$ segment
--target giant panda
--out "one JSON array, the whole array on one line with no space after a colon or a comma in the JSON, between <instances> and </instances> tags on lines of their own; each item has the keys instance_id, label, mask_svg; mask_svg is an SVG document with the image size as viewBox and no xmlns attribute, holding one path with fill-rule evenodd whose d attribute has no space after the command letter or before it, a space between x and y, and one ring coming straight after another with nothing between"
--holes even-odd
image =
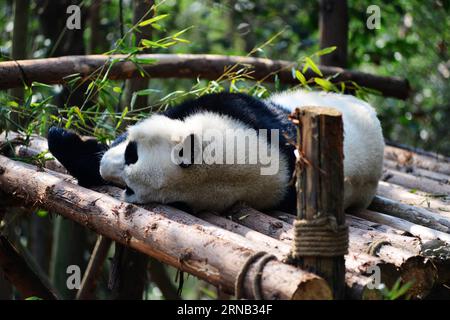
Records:
<instances>
[{"instance_id":1,"label":"giant panda","mask_svg":"<svg viewBox=\"0 0 450 320\"><path fill-rule=\"evenodd\" d=\"M375 111L369 104L351 95L301 90L293 90L275 94L264 100L239 93L224 93L210 94L186 101L161 113L152 114L146 119L131 126L108 147L92 139L84 140L74 133L60 128L52 127L48 134L49 150L84 187L110 183L124 188L124 200L133 203L157 202L167 204L181 205L195 212L206 210L222 212L239 201L261 210L276 209L293 211L295 207L295 190L291 181L295 163L294 146L287 141L295 138L296 130L287 115L295 108L308 106L331 107L342 113L344 133L344 209L367 207L375 193L382 171L384 143L381 127ZM226 150L225 143L230 132L238 132L248 134L244 144ZM254 151L273 156L275 163L248 161ZM203 137L209 132L216 133L208 140ZM227 160L227 154L231 154L227 163L222 165L220 159ZM269 174L261 174L271 166L273 170ZM238 156L243 154L241 162L236 161ZM222 132L224 139L216 138ZM278 132L278 136L272 135L271 131ZM210 152L201 152L209 148ZM197 154L202 154L199 160Z\"/></svg>"}]
</instances>

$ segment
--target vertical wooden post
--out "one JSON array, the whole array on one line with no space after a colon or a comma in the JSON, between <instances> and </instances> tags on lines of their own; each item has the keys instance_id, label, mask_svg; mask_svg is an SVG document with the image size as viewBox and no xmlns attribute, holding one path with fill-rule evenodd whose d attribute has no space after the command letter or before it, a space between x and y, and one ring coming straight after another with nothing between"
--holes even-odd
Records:
<instances>
[{"instance_id":1,"label":"vertical wooden post","mask_svg":"<svg viewBox=\"0 0 450 320\"><path fill-rule=\"evenodd\" d=\"M348 246L348 230L345 224L345 217L343 207L343 178L343 128L341 114L332 108L313 108L297 109L293 115L294 121L298 126L298 136L297 145L298 157L296 170L297 178L296 182L297 192L297 208L296 235L293 257L299 266L306 270L310 270L326 279L333 290L335 300L344 298L345 288L345 263L344 259Z\"/></svg>"},{"instance_id":2,"label":"vertical wooden post","mask_svg":"<svg viewBox=\"0 0 450 320\"><path fill-rule=\"evenodd\" d=\"M323 65L343 67L346 67L347 63L347 53L348 31L348 11L347 0L320 0L320 15L319 19L320 39L320 47L324 48L332 46L337 46L337 49L331 53L320 57L320 63Z\"/></svg>"}]
</instances>

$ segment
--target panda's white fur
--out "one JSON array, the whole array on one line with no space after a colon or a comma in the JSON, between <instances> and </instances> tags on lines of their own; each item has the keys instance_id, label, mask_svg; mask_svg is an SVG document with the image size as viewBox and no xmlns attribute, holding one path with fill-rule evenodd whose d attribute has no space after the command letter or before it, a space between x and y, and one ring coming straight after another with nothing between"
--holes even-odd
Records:
<instances>
[{"instance_id":1,"label":"panda's white fur","mask_svg":"<svg viewBox=\"0 0 450 320\"><path fill-rule=\"evenodd\" d=\"M310 106L329 107L335 108L342 113L344 129L344 204L345 208L352 207L363 208L367 207L375 194L379 180L382 174L384 143L381 126L374 109L368 103L350 95L345 95L334 93L296 90L273 95L268 100L278 104L291 111L298 107Z\"/></svg>"},{"instance_id":2,"label":"panda's white fur","mask_svg":"<svg viewBox=\"0 0 450 320\"><path fill-rule=\"evenodd\" d=\"M206 112L198 112L182 120L174 120L162 115L154 115L128 129L128 137L125 141L107 151L101 160L100 174L106 180L130 187L135 194L125 196L125 201L137 203L158 202L166 203L184 202L194 210L214 210L221 211L233 205L236 200L245 202L258 209L272 208L284 197L290 176L286 157L281 154L278 173L274 175L260 175L260 165L203 165L193 166L187 169L181 168L171 160L171 154L174 147L191 134L201 135L205 130L212 129L223 131L230 129L248 129L247 125L237 120L222 115ZM384 143L380 124L372 107L367 103L349 95L297 90L274 95L267 100L290 110L296 107L313 106L335 108L342 113L344 128L344 207L366 207L374 196L382 171ZM124 150L129 141L136 141L139 157L136 163L125 166L124 157ZM262 138L258 137L259 143L267 143Z\"/></svg>"},{"instance_id":3,"label":"panda's white fur","mask_svg":"<svg viewBox=\"0 0 450 320\"><path fill-rule=\"evenodd\" d=\"M225 134L227 130L244 130L249 129L246 125L228 117L208 112L201 112L188 117L182 121L171 119L161 115L155 115L129 128L127 141L106 152L101 160L100 173L104 179L125 184L135 192L131 195L125 194L125 201L137 203L159 202L163 203L182 202L188 205L195 211L204 210L214 210L220 212L232 206L238 199L256 208L267 208L281 201L286 191L282 186L286 186L290 179L287 167L287 160L281 153L278 165L279 169L275 175L261 175L259 163L253 164L221 164L195 165L187 169L182 168L172 161L171 154L174 147L191 134L198 136L211 129ZM128 141L136 141L138 150L139 158L135 164L125 166L123 150ZM224 143L212 140L209 145L218 148L224 147L223 157L226 158ZM236 146L235 156L241 152L248 158L248 153ZM267 143L264 138L257 136L258 143Z\"/></svg>"}]
</instances>

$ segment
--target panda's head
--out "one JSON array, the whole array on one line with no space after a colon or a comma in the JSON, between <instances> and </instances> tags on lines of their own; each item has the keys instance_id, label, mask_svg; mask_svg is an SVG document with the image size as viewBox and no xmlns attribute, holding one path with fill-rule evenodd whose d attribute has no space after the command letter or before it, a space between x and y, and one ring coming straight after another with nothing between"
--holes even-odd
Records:
<instances>
[{"instance_id":1,"label":"panda's head","mask_svg":"<svg viewBox=\"0 0 450 320\"><path fill-rule=\"evenodd\" d=\"M182 170L191 165L182 159L183 151L179 146L183 145L183 141L194 136L185 132L185 127L180 120L173 120L161 115L155 115L129 128L126 140L111 148L103 155L100 166L100 173L103 179L122 186L126 187L125 200L134 203L144 203L154 201L162 201L158 195L171 187L172 181L178 180L183 174ZM175 149L179 153L174 157Z\"/></svg>"},{"instance_id":2,"label":"panda's head","mask_svg":"<svg viewBox=\"0 0 450 320\"><path fill-rule=\"evenodd\" d=\"M159 202L164 203L183 202L194 210L212 210L221 211L232 205L237 201L244 201L256 207L267 207L281 200L285 190L275 185L286 184L288 177L285 163L279 173L273 176L262 176L259 164L212 164L205 151L204 132L213 128L216 132L225 132L230 129L237 130L248 130L249 128L240 122L222 115L211 113L203 113L190 116L183 120L170 119L162 115L155 115L129 128L127 139L107 151L101 160L100 171L102 178L125 187L124 200L128 202L137 203ZM225 143L217 140L207 146ZM257 137L260 143L266 143L265 139ZM201 158L196 157L201 153ZM226 154L220 155L225 158Z\"/></svg>"}]
</instances>

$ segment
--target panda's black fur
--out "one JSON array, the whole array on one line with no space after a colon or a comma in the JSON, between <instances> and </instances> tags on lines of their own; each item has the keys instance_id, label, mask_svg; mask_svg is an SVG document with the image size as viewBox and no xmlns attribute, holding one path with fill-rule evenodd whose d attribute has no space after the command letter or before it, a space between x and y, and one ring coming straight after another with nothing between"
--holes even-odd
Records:
<instances>
[{"instance_id":1,"label":"panda's black fur","mask_svg":"<svg viewBox=\"0 0 450 320\"><path fill-rule=\"evenodd\" d=\"M239 121L256 130L263 129L280 129L280 150L287 157L289 165L289 172L293 173L294 165L293 145L289 144L284 134L291 138L295 137L295 129L288 119L288 112L281 107L269 102L262 101L248 95L237 93L219 93L205 95L196 99L188 100L161 113L169 118L182 120L193 114L206 111L228 116ZM49 130L48 137L49 150L79 182L79 184L86 187L108 183L101 178L99 171L101 157L108 147L94 139L83 140L76 134L60 128L53 127ZM295 193L293 187L289 186L285 198L277 209L292 210L295 204ZM113 141L112 146L116 146L127 139L126 132ZM270 135L268 137L270 144Z\"/></svg>"}]
</instances>

